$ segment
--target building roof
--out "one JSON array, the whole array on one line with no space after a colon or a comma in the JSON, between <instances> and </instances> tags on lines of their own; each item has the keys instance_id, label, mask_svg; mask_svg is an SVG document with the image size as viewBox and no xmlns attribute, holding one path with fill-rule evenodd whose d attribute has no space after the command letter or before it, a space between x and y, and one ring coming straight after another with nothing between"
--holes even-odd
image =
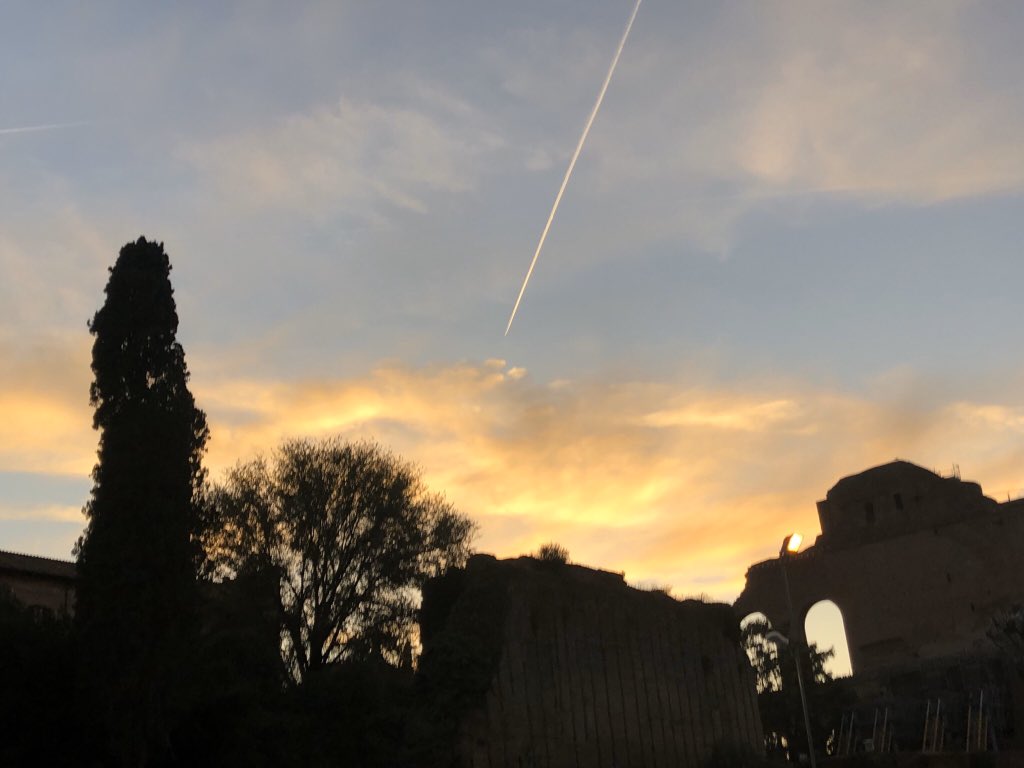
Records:
<instances>
[{"instance_id":1,"label":"building roof","mask_svg":"<svg viewBox=\"0 0 1024 768\"><path fill-rule=\"evenodd\" d=\"M931 471L909 462L901 460L896 460L840 479L827 493L827 498L831 500L839 498L858 498L871 495L882 489L898 489L903 486L913 484L941 484L945 479Z\"/></svg>"},{"instance_id":2,"label":"building roof","mask_svg":"<svg viewBox=\"0 0 1024 768\"><path fill-rule=\"evenodd\" d=\"M23 574L75 580L77 576L77 565L73 562L10 552L0 550L0 572L15 572Z\"/></svg>"}]
</instances>

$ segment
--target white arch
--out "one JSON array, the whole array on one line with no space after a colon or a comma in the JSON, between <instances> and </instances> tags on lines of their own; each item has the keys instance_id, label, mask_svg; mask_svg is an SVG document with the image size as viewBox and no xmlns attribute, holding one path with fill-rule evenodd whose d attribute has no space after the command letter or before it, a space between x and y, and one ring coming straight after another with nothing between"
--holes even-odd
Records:
<instances>
[{"instance_id":1,"label":"white arch","mask_svg":"<svg viewBox=\"0 0 1024 768\"><path fill-rule=\"evenodd\" d=\"M745 628L749 623L759 620L766 622L770 628L772 626L771 622L765 614L759 611L754 611L743 618L740 623L741 629Z\"/></svg>"},{"instance_id":2,"label":"white arch","mask_svg":"<svg viewBox=\"0 0 1024 768\"><path fill-rule=\"evenodd\" d=\"M804 626L805 635L808 643L816 643L820 650L834 649L835 655L825 665L825 669L835 677L842 677L852 675L852 668L844 620L840 609L833 601L825 599L815 603L806 614Z\"/></svg>"},{"instance_id":3,"label":"white arch","mask_svg":"<svg viewBox=\"0 0 1024 768\"><path fill-rule=\"evenodd\" d=\"M749 614L739 623L744 639L744 649L755 675L758 693L770 690L777 690L781 684L781 678L778 671L778 666L774 661L777 657L777 648L760 633L769 631L772 626L770 621L765 614L756 611ZM745 630L752 622L762 622L768 627L747 638Z\"/></svg>"}]
</instances>

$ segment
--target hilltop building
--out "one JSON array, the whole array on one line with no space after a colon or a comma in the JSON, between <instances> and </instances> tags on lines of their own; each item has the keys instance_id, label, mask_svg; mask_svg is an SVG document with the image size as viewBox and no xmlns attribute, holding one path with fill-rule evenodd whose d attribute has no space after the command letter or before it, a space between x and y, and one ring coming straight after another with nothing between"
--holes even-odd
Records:
<instances>
[{"instance_id":1,"label":"hilltop building","mask_svg":"<svg viewBox=\"0 0 1024 768\"><path fill-rule=\"evenodd\" d=\"M831 600L842 612L854 675L960 654L992 651L986 632L995 613L1024 603L1024 573L1019 562L1024 549L1024 499L1000 503L984 495L978 484L940 475L904 461L896 461L841 479L817 505L822 533L813 546L786 561L796 616L790 625L778 558L758 563L748 568L745 588L733 606L740 618L754 612L763 612L775 627L802 639L806 614L818 601Z\"/></svg>"}]
</instances>

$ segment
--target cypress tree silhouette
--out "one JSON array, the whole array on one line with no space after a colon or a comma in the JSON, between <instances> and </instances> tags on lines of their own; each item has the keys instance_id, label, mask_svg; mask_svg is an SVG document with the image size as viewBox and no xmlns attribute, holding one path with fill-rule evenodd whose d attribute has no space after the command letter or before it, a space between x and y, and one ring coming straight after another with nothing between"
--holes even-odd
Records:
<instances>
[{"instance_id":1,"label":"cypress tree silhouette","mask_svg":"<svg viewBox=\"0 0 1024 768\"><path fill-rule=\"evenodd\" d=\"M95 409L93 427L101 432L92 495L84 510L89 523L76 548L80 580L75 611L85 683L106 728L113 759L130 766L150 765L168 760L171 728L187 694L190 645L194 639L197 598L198 496L204 477L201 461L208 435L206 419L187 388L188 375L182 347L176 340L178 321L169 275L171 267L163 245L141 238L123 247L107 281L105 303L88 326L94 338L90 400Z\"/></svg>"}]
</instances>

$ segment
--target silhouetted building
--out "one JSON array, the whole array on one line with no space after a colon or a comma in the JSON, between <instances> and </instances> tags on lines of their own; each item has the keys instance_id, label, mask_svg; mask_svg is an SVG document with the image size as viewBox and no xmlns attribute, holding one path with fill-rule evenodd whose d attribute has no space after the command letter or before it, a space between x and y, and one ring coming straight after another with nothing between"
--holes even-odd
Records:
<instances>
[{"instance_id":1,"label":"silhouetted building","mask_svg":"<svg viewBox=\"0 0 1024 768\"><path fill-rule=\"evenodd\" d=\"M75 563L35 556L0 551L0 587L7 587L20 602L28 606L35 606L49 609L57 615L73 613L76 576Z\"/></svg>"},{"instance_id":2,"label":"silhouetted building","mask_svg":"<svg viewBox=\"0 0 1024 768\"><path fill-rule=\"evenodd\" d=\"M957 654L987 652L993 649L985 634L995 613L1024 602L1024 573L1019 562L1024 548L1024 499L1000 503L983 495L979 485L956 477L943 477L905 461L895 461L840 480L817 505L822 533L812 547L789 559L787 567L796 616L791 628L778 559L764 561L748 568L745 588L733 606L740 617L761 611L775 627L802 639L806 614L819 601L832 600L842 613L854 672L859 674Z\"/></svg>"},{"instance_id":3,"label":"silhouetted building","mask_svg":"<svg viewBox=\"0 0 1024 768\"><path fill-rule=\"evenodd\" d=\"M490 556L476 555L464 571L451 572L424 589L421 674L439 709L455 714L458 762L478 768L505 766L704 766L716 745L727 744L761 751L762 739L752 671L740 644L737 624L729 605L677 600L662 592L637 590L625 584L623 575L530 558L499 561Z\"/></svg>"}]
</instances>

